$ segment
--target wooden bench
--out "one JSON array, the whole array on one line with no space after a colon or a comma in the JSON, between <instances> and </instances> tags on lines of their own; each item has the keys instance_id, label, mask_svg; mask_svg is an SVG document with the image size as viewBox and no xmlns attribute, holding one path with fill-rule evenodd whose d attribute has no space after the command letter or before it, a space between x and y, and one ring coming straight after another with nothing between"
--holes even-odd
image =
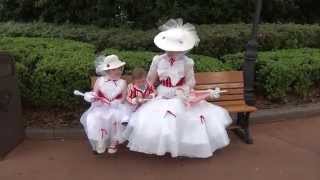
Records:
<instances>
[{"instance_id":1,"label":"wooden bench","mask_svg":"<svg viewBox=\"0 0 320 180\"><path fill-rule=\"evenodd\" d=\"M195 74L196 84L197 82L195 89L199 90L203 90L211 88L219 87L224 90L227 90L227 92L222 94L219 99L208 99L208 101L212 103L220 106L226 109L228 112L237 114L237 118L235 124L231 129L242 139L248 144L252 144L253 142L250 132L249 127L249 121L250 113L256 111L256 107L246 105L244 98L244 86L243 71L225 71L223 72L204 72ZM96 77L91 77L91 85L93 88L94 82L95 84ZM124 76L123 78L129 83L131 80L130 76Z\"/></svg>"},{"instance_id":2,"label":"wooden bench","mask_svg":"<svg viewBox=\"0 0 320 180\"><path fill-rule=\"evenodd\" d=\"M208 101L212 103L220 106L228 110L228 112L237 114L237 118L235 124L236 125L232 130L242 139L248 144L252 144L253 142L250 132L249 127L249 121L250 113L254 112L258 109L253 106L249 106L245 103L244 96L244 84L243 71L225 71L223 72L204 72L195 74L196 82L197 83L195 89L199 90L203 90L211 88L219 87L223 90L227 90L227 93L222 93L220 98L216 99L208 99Z\"/></svg>"}]
</instances>

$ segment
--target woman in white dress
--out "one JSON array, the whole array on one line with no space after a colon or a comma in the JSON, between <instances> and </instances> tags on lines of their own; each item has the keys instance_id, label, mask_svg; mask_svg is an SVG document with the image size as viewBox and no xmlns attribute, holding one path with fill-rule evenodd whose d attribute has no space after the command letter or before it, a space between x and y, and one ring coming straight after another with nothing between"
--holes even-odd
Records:
<instances>
[{"instance_id":1,"label":"woman in white dress","mask_svg":"<svg viewBox=\"0 0 320 180\"><path fill-rule=\"evenodd\" d=\"M116 55L110 55L110 56L98 58L96 66L96 72L102 76L98 77L94 86L93 91L84 94L84 99L89 102L91 102L91 106L82 116L80 120L83 126L93 149L93 151L100 154L105 152L107 147L109 153L115 153L117 150L117 145L122 141L121 136L124 127L120 124L123 122L127 122L129 118L129 108L123 103L126 97L126 81L121 78L122 70L125 63L119 60Z\"/></svg>"},{"instance_id":2,"label":"woman in white dress","mask_svg":"<svg viewBox=\"0 0 320 180\"><path fill-rule=\"evenodd\" d=\"M170 153L172 157L182 156L204 158L212 156L213 152L218 149L226 146L230 143L226 130L226 128L232 121L227 111L221 107L202 101L191 106L187 106L180 94L187 94L191 91L195 85L194 70L194 64L193 60L184 54L198 44L199 40L194 27L190 24L183 24L181 19L177 20L170 20L160 28L161 32L154 39L156 46L165 51L165 54L155 56L150 67L148 75L148 82L155 83L158 79L161 83L157 88L158 96L153 100L141 106L131 117L127 128L124 134L125 138L129 141L128 146L130 150L150 154L163 155L166 153ZM212 93L215 97L219 97L219 92L213 90Z\"/></svg>"}]
</instances>

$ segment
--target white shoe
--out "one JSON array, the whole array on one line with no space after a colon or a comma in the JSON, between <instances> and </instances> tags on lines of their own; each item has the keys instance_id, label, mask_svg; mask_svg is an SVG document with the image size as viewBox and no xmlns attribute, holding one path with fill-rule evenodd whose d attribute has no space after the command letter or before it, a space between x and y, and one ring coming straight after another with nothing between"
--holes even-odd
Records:
<instances>
[{"instance_id":1,"label":"white shoe","mask_svg":"<svg viewBox=\"0 0 320 180\"><path fill-rule=\"evenodd\" d=\"M115 147L109 147L108 149L108 153L111 154L113 154L117 152L117 148Z\"/></svg>"},{"instance_id":2,"label":"white shoe","mask_svg":"<svg viewBox=\"0 0 320 180\"><path fill-rule=\"evenodd\" d=\"M103 142L98 142L96 148L97 153L100 154L104 153L105 152L105 148Z\"/></svg>"}]
</instances>

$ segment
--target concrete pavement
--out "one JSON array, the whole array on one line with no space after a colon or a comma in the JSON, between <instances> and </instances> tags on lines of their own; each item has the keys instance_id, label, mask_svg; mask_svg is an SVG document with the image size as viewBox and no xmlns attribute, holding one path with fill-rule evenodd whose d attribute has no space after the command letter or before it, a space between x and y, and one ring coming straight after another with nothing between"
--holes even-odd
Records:
<instances>
[{"instance_id":1,"label":"concrete pavement","mask_svg":"<svg viewBox=\"0 0 320 180\"><path fill-rule=\"evenodd\" d=\"M252 131L254 139L254 145L246 145L230 132L231 140L231 144L227 147L221 150L217 151L213 157L208 159L193 159L183 158L173 159L169 157L159 157L132 152L129 151L123 146L116 155L93 156L85 139L81 138L60 139L52 140L41 140L29 139L20 145L3 160L0 163L0 180L107 180L123 180L127 179L152 180L195 180L215 180L287 180L320 180L320 117L312 117L312 118L257 124L252 125Z\"/></svg>"}]
</instances>

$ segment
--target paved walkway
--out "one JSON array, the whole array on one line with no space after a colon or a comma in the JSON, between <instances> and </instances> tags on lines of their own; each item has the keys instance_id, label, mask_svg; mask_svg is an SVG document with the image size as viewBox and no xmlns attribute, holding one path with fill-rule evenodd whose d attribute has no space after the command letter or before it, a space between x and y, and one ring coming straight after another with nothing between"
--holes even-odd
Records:
<instances>
[{"instance_id":1,"label":"paved walkway","mask_svg":"<svg viewBox=\"0 0 320 180\"><path fill-rule=\"evenodd\" d=\"M146 180L207 180L279 180L320 180L320 117L315 117L302 120L294 120L277 122L265 124L257 124L252 127L255 142L252 146L244 144L230 132L232 142L228 147L215 153L214 157L207 159L190 159L184 158L174 159L167 157L156 157L133 152L129 152L126 148L122 148L118 154L111 156L107 155L100 157L92 155L87 142L83 139L53 140L27 140L6 157L5 160L0 162L0 180L65 180L129 180L133 179Z\"/></svg>"}]
</instances>

